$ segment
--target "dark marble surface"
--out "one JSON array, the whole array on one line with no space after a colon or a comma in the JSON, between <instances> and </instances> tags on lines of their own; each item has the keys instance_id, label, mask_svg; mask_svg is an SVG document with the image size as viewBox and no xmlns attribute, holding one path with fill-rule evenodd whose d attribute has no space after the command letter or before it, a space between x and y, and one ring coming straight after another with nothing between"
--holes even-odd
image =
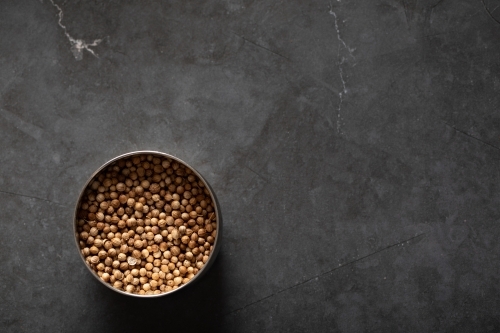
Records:
<instances>
[{"instance_id":1,"label":"dark marble surface","mask_svg":"<svg viewBox=\"0 0 500 333\"><path fill-rule=\"evenodd\" d=\"M0 332L206 331L237 332L498 332L500 328L499 254L500 220L500 2L491 0L261 1L244 0L156 1L1 0L0 7L0 204L0 251L3 263L0 275ZM225 223L223 247L215 264L202 281L170 297L141 301L118 295L95 281L80 261L72 237L72 213L81 187L96 168L119 154L142 149L165 151L189 162L207 178L219 197Z\"/></svg>"}]
</instances>

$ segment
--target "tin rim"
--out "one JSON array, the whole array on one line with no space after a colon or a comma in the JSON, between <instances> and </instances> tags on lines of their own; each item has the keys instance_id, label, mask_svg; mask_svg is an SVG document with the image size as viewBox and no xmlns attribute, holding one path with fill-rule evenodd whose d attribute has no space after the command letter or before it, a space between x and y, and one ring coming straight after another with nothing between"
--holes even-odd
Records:
<instances>
[{"instance_id":1,"label":"tin rim","mask_svg":"<svg viewBox=\"0 0 500 333\"><path fill-rule=\"evenodd\" d=\"M144 151L135 151L120 155L108 161L99 167L90 177L85 184L80 192L74 211L73 218L73 233L76 247L80 257L84 265L93 276L101 283L110 289L123 295L142 298L153 298L165 296L181 290L199 280L208 270L214 262L220 249L222 230L222 220L219 203L212 188L203 176L195 169L187 163L179 158L169 154L157 151L142 150ZM103 170L116 161L138 155L154 155L169 158L187 167L204 183L210 194L212 200L215 204L214 207L216 215L217 232L212 251L207 262L195 276L192 280L176 289L158 294L150 295L142 295L130 293L118 289L105 282L98 276L96 272L92 270L86 262L80 248L78 237L77 225L78 221L78 212L83 195L89 185Z\"/></svg>"}]
</instances>

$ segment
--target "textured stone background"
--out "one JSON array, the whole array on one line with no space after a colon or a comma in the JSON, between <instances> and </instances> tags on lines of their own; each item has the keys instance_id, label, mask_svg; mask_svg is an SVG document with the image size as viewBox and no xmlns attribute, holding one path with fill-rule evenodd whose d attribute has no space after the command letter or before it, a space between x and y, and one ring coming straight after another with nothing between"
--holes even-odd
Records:
<instances>
[{"instance_id":1,"label":"textured stone background","mask_svg":"<svg viewBox=\"0 0 500 333\"><path fill-rule=\"evenodd\" d=\"M0 332L81 332L167 330L237 332L431 332L483 332L500 330L499 254L500 218L500 2L491 0L261 1L245 0L153 1L4 0L0 1L0 201L0 245ZM218 194L224 219L224 242L216 263L202 281L170 297L151 300L130 299L110 291L94 280L80 261L72 237L72 213L81 187L96 168L119 154L142 149L165 151L187 161L204 175Z\"/></svg>"}]
</instances>

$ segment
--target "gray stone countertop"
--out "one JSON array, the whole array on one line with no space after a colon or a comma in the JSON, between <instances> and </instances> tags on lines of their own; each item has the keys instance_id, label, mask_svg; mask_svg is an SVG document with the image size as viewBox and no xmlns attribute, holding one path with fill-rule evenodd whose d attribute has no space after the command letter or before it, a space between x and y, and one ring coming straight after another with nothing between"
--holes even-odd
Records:
<instances>
[{"instance_id":1,"label":"gray stone countertop","mask_svg":"<svg viewBox=\"0 0 500 333\"><path fill-rule=\"evenodd\" d=\"M0 273L0 332L145 332L149 331L218 332L498 332L500 328L500 223L500 2L491 0L257 1L251 0L153 1L3 0L0 4L0 228L0 252L3 264ZM80 260L72 236L73 211L82 186L95 169L113 157L134 150L160 150L187 161L205 176L218 196L224 220L223 245L215 263L201 282L167 297L147 300L124 297L104 287L89 274Z\"/></svg>"}]
</instances>

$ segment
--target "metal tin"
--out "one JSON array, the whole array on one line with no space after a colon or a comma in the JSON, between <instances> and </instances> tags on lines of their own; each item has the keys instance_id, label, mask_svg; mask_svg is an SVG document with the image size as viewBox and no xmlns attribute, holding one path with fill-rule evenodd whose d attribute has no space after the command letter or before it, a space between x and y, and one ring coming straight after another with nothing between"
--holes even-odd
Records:
<instances>
[{"instance_id":1,"label":"metal tin","mask_svg":"<svg viewBox=\"0 0 500 333\"><path fill-rule=\"evenodd\" d=\"M202 175L187 163L176 157L162 152L154 151L135 151L115 157L107 162L95 171L85 184L80 194L74 211L73 220L73 228L76 247L82 261L92 275L100 282L107 287L114 291L124 295L142 298L153 298L165 296L181 290L199 280L208 270L214 262L221 247L222 223L221 213L219 204L214 192L208 182L204 179ZM217 233L214 243L212 252L207 262L192 280L176 289L156 295L142 295L129 293L115 288L101 279L87 264L82 253L81 252L78 240L77 224L78 218L78 211L80 206L80 202L88 185L92 182L97 175L111 164L121 159L128 158L137 155L151 155L169 158L191 169L196 176L204 183L210 194L213 202L215 203L214 208L216 213Z\"/></svg>"}]
</instances>

